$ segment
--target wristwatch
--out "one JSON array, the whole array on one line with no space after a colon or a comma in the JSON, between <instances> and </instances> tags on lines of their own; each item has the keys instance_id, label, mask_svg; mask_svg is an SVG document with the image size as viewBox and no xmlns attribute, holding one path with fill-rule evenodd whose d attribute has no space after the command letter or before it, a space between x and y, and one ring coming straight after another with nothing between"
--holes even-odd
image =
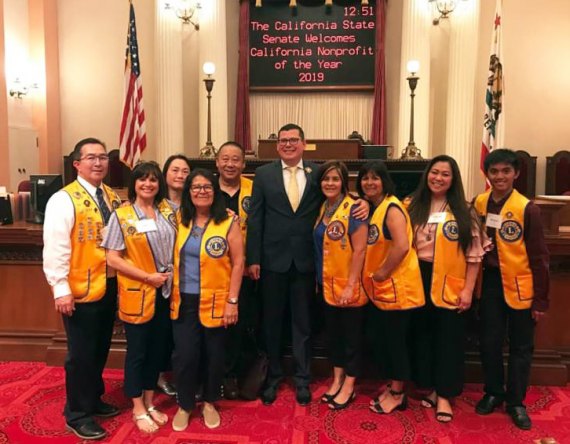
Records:
<instances>
[{"instance_id":1,"label":"wristwatch","mask_svg":"<svg viewBox=\"0 0 570 444\"><path fill-rule=\"evenodd\" d=\"M228 298L226 302L230 304L234 305L238 304L238 298L234 298L236 297L232 298Z\"/></svg>"}]
</instances>

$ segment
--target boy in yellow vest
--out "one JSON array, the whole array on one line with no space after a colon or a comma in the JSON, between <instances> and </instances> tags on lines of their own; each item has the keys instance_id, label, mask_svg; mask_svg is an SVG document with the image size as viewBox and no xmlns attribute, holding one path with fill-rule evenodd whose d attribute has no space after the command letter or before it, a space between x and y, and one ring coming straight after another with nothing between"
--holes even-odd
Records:
<instances>
[{"instance_id":1,"label":"boy in yellow vest","mask_svg":"<svg viewBox=\"0 0 570 444\"><path fill-rule=\"evenodd\" d=\"M507 412L517 427L527 430L531 428L531 422L523 403L528 385L534 344L534 326L543 316L548 307L549 277L549 256L544 239L539 208L512 187L520 172L519 161L515 152L507 149L498 149L491 152L484 161L485 174L491 186L491 190L475 197L475 208L495 246L484 258L480 311L481 324L480 347L486 393L476 406L476 412L481 415L490 414L505 401ZM508 324L509 346L508 376L505 391L502 347Z\"/></svg>"}]
</instances>

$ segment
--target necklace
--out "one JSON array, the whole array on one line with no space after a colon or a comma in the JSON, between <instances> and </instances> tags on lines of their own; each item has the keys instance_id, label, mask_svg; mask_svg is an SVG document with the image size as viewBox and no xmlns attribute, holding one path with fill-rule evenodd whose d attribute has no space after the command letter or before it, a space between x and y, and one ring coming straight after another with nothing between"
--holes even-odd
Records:
<instances>
[{"instance_id":1,"label":"necklace","mask_svg":"<svg viewBox=\"0 0 570 444\"><path fill-rule=\"evenodd\" d=\"M432 238L432 234L435 229L437 225L437 223L430 223L429 226L428 234L426 236L426 241L431 242ZM443 212L447 206L447 201L446 199L438 212Z\"/></svg>"},{"instance_id":2,"label":"necklace","mask_svg":"<svg viewBox=\"0 0 570 444\"><path fill-rule=\"evenodd\" d=\"M329 219L332 217L342 201L344 196L341 195L332 205L329 205L329 204L328 200L325 204L324 216Z\"/></svg>"}]
</instances>

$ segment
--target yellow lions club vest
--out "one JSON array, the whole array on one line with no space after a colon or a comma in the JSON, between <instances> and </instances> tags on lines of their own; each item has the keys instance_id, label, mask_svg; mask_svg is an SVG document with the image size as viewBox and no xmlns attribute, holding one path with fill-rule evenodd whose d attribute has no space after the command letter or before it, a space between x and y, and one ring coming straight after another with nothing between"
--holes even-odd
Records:
<instances>
[{"instance_id":1,"label":"yellow lions club vest","mask_svg":"<svg viewBox=\"0 0 570 444\"><path fill-rule=\"evenodd\" d=\"M467 265L464 254L460 247L459 242L458 225L452 212L448 211L444 222L436 224L435 235L435 246L433 262L431 294L431 298L435 306L448 309L457 309L460 301L459 294L465 285L465 281Z\"/></svg>"},{"instance_id":2,"label":"yellow lions club vest","mask_svg":"<svg viewBox=\"0 0 570 444\"><path fill-rule=\"evenodd\" d=\"M245 245L247 226L247 219L251 204L251 197L252 193L253 181L245 177L241 176L240 180L239 203L239 210L238 214L239 218L239 223Z\"/></svg>"},{"instance_id":3,"label":"yellow lions club vest","mask_svg":"<svg viewBox=\"0 0 570 444\"><path fill-rule=\"evenodd\" d=\"M70 268L68 278L68 282L76 303L94 302L99 300L105 295L107 271L105 249L100 246L102 239L102 231L104 223L99 206L83 186L76 180L62 189L71 197L75 213L74 225L71 232L71 247ZM108 186L100 184L111 205L110 211L119 207L121 202L117 194Z\"/></svg>"},{"instance_id":4,"label":"yellow lions club vest","mask_svg":"<svg viewBox=\"0 0 570 444\"><path fill-rule=\"evenodd\" d=\"M350 196L346 196L341 203L330 220L325 230L323 241L323 293L325 301L330 305L335 306L339 306L340 297L348 281L353 249L350 240L350 236L348 232L349 226L350 211L354 201ZM359 279L355 286L350 303L341 307L357 307L365 305L368 299ZM317 226L323 218L325 206L323 203L316 225Z\"/></svg>"},{"instance_id":5,"label":"yellow lions club vest","mask_svg":"<svg viewBox=\"0 0 570 444\"><path fill-rule=\"evenodd\" d=\"M207 225L202 237L200 252L200 293L199 314L200 322L204 327L213 328L222 326L225 307L229 293L231 269L231 262L229 254L229 245L227 237L233 221L231 217L217 224L211 220ZM192 228L192 223L187 227L179 223L174 255L174 270L173 289L171 299L171 319L178 319L181 298L180 293L180 252L188 239Z\"/></svg>"},{"instance_id":6,"label":"yellow lions club vest","mask_svg":"<svg viewBox=\"0 0 570 444\"><path fill-rule=\"evenodd\" d=\"M508 305L514 309L527 309L531 307L534 295L533 278L528 259L524 237L524 213L529 200L514 189L501 210L500 214L502 219L501 228L496 231L495 241L498 252L499 264L505 299ZM476 196L475 207L484 223L487 215L487 206L491 193L491 191Z\"/></svg>"},{"instance_id":7,"label":"yellow lions club vest","mask_svg":"<svg viewBox=\"0 0 570 444\"><path fill-rule=\"evenodd\" d=\"M368 244L362 276L364 288L369 298L377 308L384 310L401 310L417 308L425 305L425 299L417 255L415 250L412 246L413 235L409 217L401 202L395 196L386 196L382 202L376 209L369 223ZM386 261L393 240L386 239L383 233L383 227L387 212L392 203L402 210L406 218L407 232L409 248L408 252L389 278L381 282L377 282L372 279L372 275Z\"/></svg>"},{"instance_id":8,"label":"yellow lions club vest","mask_svg":"<svg viewBox=\"0 0 570 444\"><path fill-rule=\"evenodd\" d=\"M156 288L151 285L129 277L118 271L118 310L120 319L131 324L141 324L149 321L154 317L155 306ZM153 254L146 233L139 233L136 228L136 222L140 220L133 206L129 205L116 210L125 245L125 249L123 257L127 262L149 274L157 272ZM175 216L169 204L164 199L159 205L159 212L165 219L172 223Z\"/></svg>"}]
</instances>

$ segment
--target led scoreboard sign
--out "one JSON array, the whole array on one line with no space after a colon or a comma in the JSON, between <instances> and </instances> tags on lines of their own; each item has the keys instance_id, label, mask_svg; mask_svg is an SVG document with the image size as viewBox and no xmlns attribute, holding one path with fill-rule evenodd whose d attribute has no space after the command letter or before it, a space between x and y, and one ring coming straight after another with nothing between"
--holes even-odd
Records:
<instances>
[{"instance_id":1,"label":"led scoreboard sign","mask_svg":"<svg viewBox=\"0 0 570 444\"><path fill-rule=\"evenodd\" d=\"M375 42L376 26L376 1L370 0L368 5L361 5L361 0L334 0L333 6L325 6L323 0L297 0L297 8L289 8L289 0L263 0L263 6L256 9L254 0L250 0L249 51L250 90L278 90L315 89L362 90L373 89L374 83Z\"/></svg>"}]
</instances>

